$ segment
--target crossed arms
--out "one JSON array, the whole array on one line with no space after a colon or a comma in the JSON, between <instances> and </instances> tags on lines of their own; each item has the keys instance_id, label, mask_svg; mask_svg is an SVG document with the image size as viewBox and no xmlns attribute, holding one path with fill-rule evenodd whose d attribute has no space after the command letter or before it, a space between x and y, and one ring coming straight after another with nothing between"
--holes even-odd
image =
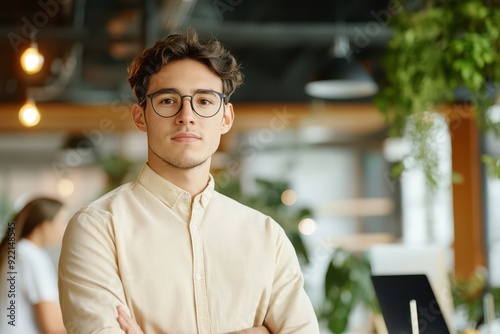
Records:
<instances>
[{"instance_id":1,"label":"crossed arms","mask_svg":"<svg viewBox=\"0 0 500 334\"><path fill-rule=\"evenodd\" d=\"M127 334L144 334L136 322L132 319L127 314L122 307L118 306L117 308L118 314L117 320L120 325L121 329ZM270 334L266 327L262 326L250 328L235 332L226 334Z\"/></svg>"}]
</instances>

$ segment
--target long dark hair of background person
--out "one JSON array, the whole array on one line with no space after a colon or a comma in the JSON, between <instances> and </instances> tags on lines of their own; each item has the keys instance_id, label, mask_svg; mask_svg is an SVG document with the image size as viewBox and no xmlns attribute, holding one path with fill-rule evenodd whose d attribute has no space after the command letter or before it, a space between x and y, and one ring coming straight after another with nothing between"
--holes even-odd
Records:
<instances>
[{"instance_id":1,"label":"long dark hair of background person","mask_svg":"<svg viewBox=\"0 0 500 334\"><path fill-rule=\"evenodd\" d=\"M0 244L0 261L4 261L9 244L14 245L20 240L30 235L36 227L46 221L53 221L55 217L63 206L63 203L59 200L47 197L38 197L30 201L11 219L7 223L7 228Z\"/></svg>"}]
</instances>

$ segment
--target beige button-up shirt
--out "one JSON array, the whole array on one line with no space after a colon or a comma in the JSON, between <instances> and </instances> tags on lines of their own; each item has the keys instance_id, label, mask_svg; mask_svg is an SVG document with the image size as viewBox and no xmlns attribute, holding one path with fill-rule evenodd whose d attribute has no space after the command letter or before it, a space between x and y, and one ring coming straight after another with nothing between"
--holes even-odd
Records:
<instances>
[{"instance_id":1,"label":"beige button-up shirt","mask_svg":"<svg viewBox=\"0 0 500 334\"><path fill-rule=\"evenodd\" d=\"M124 305L146 334L214 334L231 332L265 324L272 333L294 333L319 334L317 319L310 301L303 288L303 278L294 248L279 225L270 218L215 191L212 176L206 189L192 200L189 194L159 176L145 164L136 181L125 184L78 211L69 223L64 236L59 265L59 283L60 299L65 325L69 333L122 333L117 322L116 305Z\"/></svg>"}]
</instances>

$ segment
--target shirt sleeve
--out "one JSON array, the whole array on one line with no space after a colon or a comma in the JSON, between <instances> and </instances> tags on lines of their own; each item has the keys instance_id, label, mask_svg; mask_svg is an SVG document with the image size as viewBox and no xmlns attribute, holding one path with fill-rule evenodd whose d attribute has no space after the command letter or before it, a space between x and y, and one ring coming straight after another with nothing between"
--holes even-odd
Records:
<instances>
[{"instance_id":1,"label":"shirt sleeve","mask_svg":"<svg viewBox=\"0 0 500 334\"><path fill-rule=\"evenodd\" d=\"M278 236L276 256L276 268L270 302L269 308L264 323L271 333L290 334L288 333L301 334L315 334L319 333L319 329L318 320L313 308L310 300L304 289L304 280L294 247L280 226Z\"/></svg>"},{"instance_id":2,"label":"shirt sleeve","mask_svg":"<svg viewBox=\"0 0 500 334\"><path fill-rule=\"evenodd\" d=\"M118 324L116 306L121 305L126 305L123 286L119 277L115 245L110 213L86 210L78 212L70 221L64 235L59 263L59 294L64 323L68 334L79 333L87 334L94 333L123 333Z\"/></svg>"}]
</instances>

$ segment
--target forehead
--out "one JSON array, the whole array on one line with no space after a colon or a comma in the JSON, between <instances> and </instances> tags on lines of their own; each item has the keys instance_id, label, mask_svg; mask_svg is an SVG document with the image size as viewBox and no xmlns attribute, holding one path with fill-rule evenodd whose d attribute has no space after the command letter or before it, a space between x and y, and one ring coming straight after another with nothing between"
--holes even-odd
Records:
<instances>
[{"instance_id":1,"label":"forehead","mask_svg":"<svg viewBox=\"0 0 500 334\"><path fill-rule=\"evenodd\" d=\"M166 65L158 72L152 75L150 79L150 83L148 91L150 93L165 88L174 88L183 93L190 93L200 89L209 89L221 92L222 90L222 80L203 63L190 59L183 59L171 62Z\"/></svg>"}]
</instances>

